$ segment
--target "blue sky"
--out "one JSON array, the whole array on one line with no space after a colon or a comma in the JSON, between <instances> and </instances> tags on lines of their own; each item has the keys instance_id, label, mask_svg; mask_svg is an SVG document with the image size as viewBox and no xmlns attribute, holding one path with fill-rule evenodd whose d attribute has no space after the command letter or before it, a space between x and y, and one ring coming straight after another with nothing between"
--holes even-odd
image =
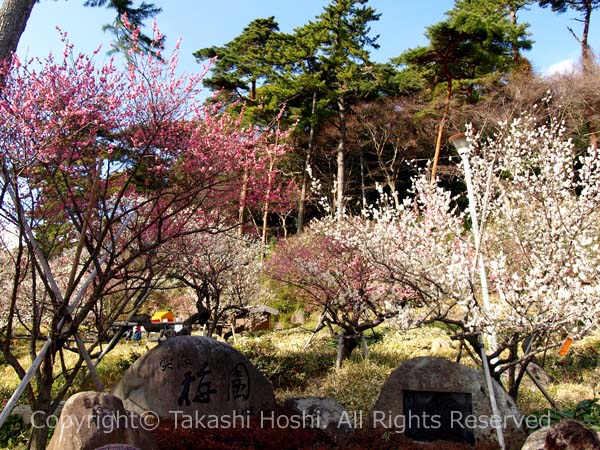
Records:
<instances>
[{"instance_id":1,"label":"blue sky","mask_svg":"<svg viewBox=\"0 0 600 450\"><path fill-rule=\"evenodd\" d=\"M183 39L180 60L182 72L198 71L200 67L190 54L199 48L223 44L236 37L250 21L259 17L275 16L282 31L288 32L319 15L329 0L153 0L156 5L162 7L163 11L157 18L160 29L167 35L168 43L172 46L179 36ZM83 8L84 0L41 0L35 6L18 49L19 56L45 56L51 51L58 53L63 50L56 26L67 32L77 51L90 52L101 44L107 50L112 36L101 31L101 27L112 20L112 11L101 8ZM427 26L442 20L446 11L452 8L454 0L370 0L369 4L382 14L380 20L372 25L373 35L379 34L380 49L372 52L374 61L384 62L410 48L425 44L424 32ZM575 61L579 58L580 50L579 44L567 30L568 25L580 34L582 25L573 20L573 14L559 15L532 5L529 10L521 13L519 20L529 23L535 41L533 50L525 54L532 62L536 70L541 73L556 65L568 60ZM595 11L592 17L590 44L597 54L600 50L600 34L595 23L600 23L600 11Z\"/></svg>"}]
</instances>

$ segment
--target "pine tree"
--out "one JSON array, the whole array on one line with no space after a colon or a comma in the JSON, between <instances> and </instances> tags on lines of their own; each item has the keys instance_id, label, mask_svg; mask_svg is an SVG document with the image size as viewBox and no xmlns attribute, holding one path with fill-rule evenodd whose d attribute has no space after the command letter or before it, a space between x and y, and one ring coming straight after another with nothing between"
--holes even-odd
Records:
<instances>
[{"instance_id":1,"label":"pine tree","mask_svg":"<svg viewBox=\"0 0 600 450\"><path fill-rule=\"evenodd\" d=\"M132 0L86 0L84 6L97 7L107 6L107 8L114 9L116 13L114 22L103 27L103 31L108 31L114 34L115 38L114 48L108 53L124 52L126 53L129 48L132 41L132 30L141 30L146 20L153 18L163 10L153 5L155 4L142 2L139 7L135 7ZM159 56L158 50L164 45L165 37L164 35L157 43L155 38L140 32L136 39L137 45L145 51ZM130 26L126 25L124 20L125 15Z\"/></svg>"},{"instance_id":2,"label":"pine tree","mask_svg":"<svg viewBox=\"0 0 600 450\"><path fill-rule=\"evenodd\" d=\"M444 108L438 125L431 179L434 184L445 125L456 88L461 85L468 85L467 91L472 91L482 78L492 73L502 73L508 70L512 65L521 61L514 61L515 49L526 49L531 47L531 43L527 38L526 25L514 26L509 19L505 7L506 1L470 0L457 0L454 9L447 13L448 19L428 27L426 34L430 45L415 48L409 50L393 61L419 73L434 88L440 83L445 84Z\"/></svg>"},{"instance_id":3,"label":"pine tree","mask_svg":"<svg viewBox=\"0 0 600 450\"><path fill-rule=\"evenodd\" d=\"M279 27L273 16L272 17L255 19L243 30L241 34L228 43L221 47L208 47L197 50L194 55L198 61L215 59L212 69L212 74L203 81L206 86L215 91L223 90L220 100L230 103L237 100L249 101L252 105L257 99L257 89L273 72L273 64L269 57L269 45L279 32Z\"/></svg>"},{"instance_id":4,"label":"pine tree","mask_svg":"<svg viewBox=\"0 0 600 450\"><path fill-rule=\"evenodd\" d=\"M378 48L377 40L379 36L370 36L370 22L377 21L380 16L372 7L364 6L368 0L332 0L315 22L309 22L305 28L306 32L312 34L318 43L317 59L320 65L322 80L327 88L329 101L335 106L338 117L339 137L336 151L337 161L337 180L335 205L336 215L340 218L344 210L344 196L346 176L345 163L347 148L347 121L348 109L352 101L361 95L361 87L365 87L364 80L370 78L373 65L370 60L369 48Z\"/></svg>"},{"instance_id":5,"label":"pine tree","mask_svg":"<svg viewBox=\"0 0 600 450\"><path fill-rule=\"evenodd\" d=\"M0 10L0 59L8 59L16 50L21 36L37 0L3 0ZM106 6L116 11L115 23L107 25L103 29L112 31L116 37L115 51L123 50L131 35L122 21L123 13L127 14L129 22L140 30L145 19L154 17L162 10L151 3L143 3L137 8L133 7L132 0L86 0L84 5L93 7ZM153 39L140 32L138 39L140 45L145 51L154 51Z\"/></svg>"},{"instance_id":6,"label":"pine tree","mask_svg":"<svg viewBox=\"0 0 600 450\"><path fill-rule=\"evenodd\" d=\"M588 40L590 23L592 11L600 7L600 0L539 0L539 5L542 7L551 7L552 11L559 13L566 13L570 8L581 14L582 17L578 20L584 24L584 26L581 37L577 36L573 29L569 28L569 30L581 45L582 56L582 60L584 67L589 64L593 63L593 57Z\"/></svg>"}]
</instances>

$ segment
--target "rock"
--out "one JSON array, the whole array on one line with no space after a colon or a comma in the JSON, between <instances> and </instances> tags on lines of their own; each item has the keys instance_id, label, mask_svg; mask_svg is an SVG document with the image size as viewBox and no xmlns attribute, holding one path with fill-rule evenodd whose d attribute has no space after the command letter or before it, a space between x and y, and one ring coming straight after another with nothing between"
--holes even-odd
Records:
<instances>
[{"instance_id":1,"label":"rock","mask_svg":"<svg viewBox=\"0 0 600 450\"><path fill-rule=\"evenodd\" d=\"M527 367L529 370L536 378L539 382L546 386L548 386L554 382L554 380L543 368L536 364L532 362L530 362Z\"/></svg>"},{"instance_id":2,"label":"rock","mask_svg":"<svg viewBox=\"0 0 600 450\"><path fill-rule=\"evenodd\" d=\"M545 442L545 438L547 433L549 429L547 426L546 428L542 428L536 431L529 435L522 447L521 450L544 450Z\"/></svg>"},{"instance_id":3,"label":"rock","mask_svg":"<svg viewBox=\"0 0 600 450\"><path fill-rule=\"evenodd\" d=\"M121 399L109 394L93 392L81 392L70 397L65 404L47 450L93 450L111 444L120 444L120 449L133 447L145 450L159 449L150 430L154 428L154 423L148 422L136 414L126 410Z\"/></svg>"},{"instance_id":4,"label":"rock","mask_svg":"<svg viewBox=\"0 0 600 450\"><path fill-rule=\"evenodd\" d=\"M525 433L522 428L523 419L514 402L499 384L494 381L494 389L500 418L493 415L487 391L487 385L483 371L470 368L443 358L429 357L419 357L407 361L394 370L382 388L379 398L368 417L368 421L372 426L385 428L402 433L415 440L452 440L472 443L490 441L497 442L495 424L499 423L502 427L505 441L520 445L525 439Z\"/></svg>"},{"instance_id":5,"label":"rock","mask_svg":"<svg viewBox=\"0 0 600 450\"><path fill-rule=\"evenodd\" d=\"M25 425L30 425L32 420L32 413L30 405L24 405L20 404L15 406L12 411L10 415L15 415L20 417ZM58 416L61 412L65 402L61 401L55 410L54 415Z\"/></svg>"},{"instance_id":6,"label":"rock","mask_svg":"<svg viewBox=\"0 0 600 450\"><path fill-rule=\"evenodd\" d=\"M319 428L329 436L336 442L342 442L353 434L353 418L342 405L330 398L307 397L309 398L294 398L286 400L284 406L293 413L305 418L311 417L313 420L304 420L303 423L308 423L313 428Z\"/></svg>"},{"instance_id":7,"label":"rock","mask_svg":"<svg viewBox=\"0 0 600 450\"><path fill-rule=\"evenodd\" d=\"M19 416L25 425L29 425L31 424L31 420L32 412L31 407L28 405L16 405L13 409L11 413L11 415ZM56 413L59 414L59 412Z\"/></svg>"},{"instance_id":8,"label":"rock","mask_svg":"<svg viewBox=\"0 0 600 450\"><path fill-rule=\"evenodd\" d=\"M300 310L295 310L292 314L290 318L290 323L294 325L300 325L305 323L305 320L304 311Z\"/></svg>"},{"instance_id":9,"label":"rock","mask_svg":"<svg viewBox=\"0 0 600 450\"><path fill-rule=\"evenodd\" d=\"M580 449L593 450L600 449L600 434L594 430L577 421L570 419L566 419L550 427L541 428L530 435L522 446L521 450L545 450L546 448L557 449ZM548 443L546 440L548 436Z\"/></svg>"},{"instance_id":10,"label":"rock","mask_svg":"<svg viewBox=\"0 0 600 450\"><path fill-rule=\"evenodd\" d=\"M127 408L139 414L150 412L162 418L181 422L189 418L203 415L219 417L237 422L250 415L255 415L262 411L272 410L275 406L275 400L273 388L262 374L238 351L229 345L206 337L194 336L177 336L164 341L137 360L127 371L120 382L113 388L113 394L121 398Z\"/></svg>"}]
</instances>

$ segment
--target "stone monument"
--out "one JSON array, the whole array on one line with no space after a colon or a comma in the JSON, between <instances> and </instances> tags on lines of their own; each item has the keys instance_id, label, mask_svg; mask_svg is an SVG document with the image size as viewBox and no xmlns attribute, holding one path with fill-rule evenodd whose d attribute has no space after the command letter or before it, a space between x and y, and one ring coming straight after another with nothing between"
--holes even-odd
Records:
<instances>
[{"instance_id":1,"label":"stone monument","mask_svg":"<svg viewBox=\"0 0 600 450\"><path fill-rule=\"evenodd\" d=\"M113 394L121 398L128 409L139 414L150 413L155 414L159 417L174 420L185 420L189 417L205 416L206 419L243 421L243 417L274 409L275 405L273 388L262 374L238 351L229 345L210 338L197 336L177 336L164 341L137 360L127 371L120 382L113 388ZM227 422L223 422L222 426L227 426Z\"/></svg>"}]
</instances>

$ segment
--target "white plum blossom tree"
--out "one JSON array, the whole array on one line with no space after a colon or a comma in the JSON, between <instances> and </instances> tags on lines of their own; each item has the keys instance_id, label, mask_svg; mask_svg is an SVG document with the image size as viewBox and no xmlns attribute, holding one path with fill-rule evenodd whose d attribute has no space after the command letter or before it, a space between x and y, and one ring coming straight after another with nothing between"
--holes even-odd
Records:
<instances>
[{"instance_id":1,"label":"white plum blossom tree","mask_svg":"<svg viewBox=\"0 0 600 450\"><path fill-rule=\"evenodd\" d=\"M579 155L572 141L566 138L563 124L553 119L538 120L534 111L524 114L510 123L501 123L495 136L485 139L470 130L472 172L482 237L480 248L476 247L470 228L470 215L456 206L459 199L440 186L431 186L424 173L413 181L413 192L399 205L387 198L370 207L366 218L345 220L343 228L326 219L312 225L333 240L360 250L380 282L412 289L414 295L398 309L398 317L405 328L438 321L450 325L455 337L479 354L481 347L480 335L495 334L498 347L487 350L494 376L505 381L510 394L515 398L528 363L539 353L560 344L566 335L578 338L595 326L600 308L600 161L592 149ZM490 305L484 309L477 266L478 252L482 254L487 269L490 298Z\"/></svg>"},{"instance_id":2,"label":"white plum blossom tree","mask_svg":"<svg viewBox=\"0 0 600 450\"><path fill-rule=\"evenodd\" d=\"M260 242L249 237L242 237L229 231L222 230L218 233L210 233L186 235L172 242L164 251L165 259L169 261L168 278L175 280L183 286L192 290L195 294L198 313L205 316L201 319L207 322L207 336L213 336L220 321L224 320L230 313L234 313L251 304L262 296L261 285L257 280L260 276L260 260L263 247Z\"/></svg>"}]
</instances>

